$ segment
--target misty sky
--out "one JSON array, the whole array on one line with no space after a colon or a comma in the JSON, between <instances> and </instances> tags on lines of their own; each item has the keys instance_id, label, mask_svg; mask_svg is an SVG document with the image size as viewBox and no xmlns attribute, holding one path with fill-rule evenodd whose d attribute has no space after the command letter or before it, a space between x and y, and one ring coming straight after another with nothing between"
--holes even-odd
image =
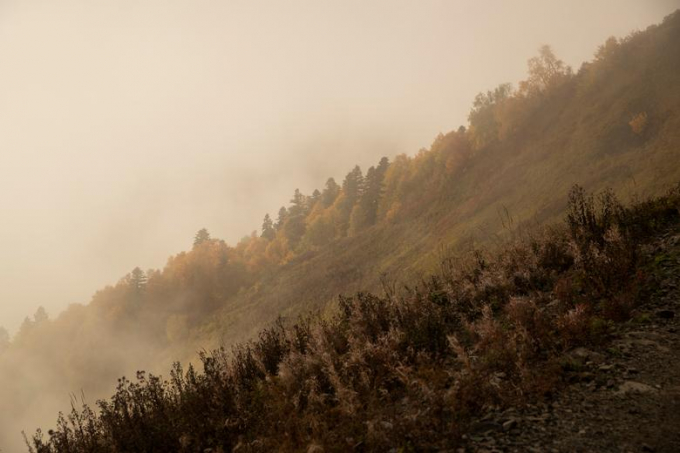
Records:
<instances>
[{"instance_id":1,"label":"misty sky","mask_svg":"<svg viewBox=\"0 0 680 453\"><path fill-rule=\"evenodd\" d=\"M657 22L680 5L679 1L388 1L126 1L0 1L0 324L14 331L23 318L42 304L53 316L70 303L86 303L96 289L115 282L134 267L162 267L170 254L190 248L194 232L203 227L232 244L259 226L265 211L275 215L297 187L307 194L333 176L339 181L356 162L365 169L384 155L391 156L429 146L435 136L464 124L475 93L524 78L527 61L543 43L552 45L557 55L577 69L609 35L622 36Z\"/></svg>"}]
</instances>

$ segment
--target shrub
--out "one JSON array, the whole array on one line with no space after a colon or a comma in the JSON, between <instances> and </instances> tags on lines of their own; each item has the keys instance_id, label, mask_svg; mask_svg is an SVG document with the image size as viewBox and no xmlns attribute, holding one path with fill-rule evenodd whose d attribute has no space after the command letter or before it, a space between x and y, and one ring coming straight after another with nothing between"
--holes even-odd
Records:
<instances>
[{"instance_id":1,"label":"shrub","mask_svg":"<svg viewBox=\"0 0 680 453\"><path fill-rule=\"evenodd\" d=\"M327 318L312 314L289 326L281 320L261 332L256 340L235 346L229 354L223 349L201 354L202 372L175 365L168 381L139 372L134 383L122 378L112 399L98 402L98 414L86 406L59 417L56 428L46 435L40 430L27 442L33 452L199 451L336 451L435 450L455 448L470 419L490 406L515 404L541 397L557 386L564 352L573 347L598 341L607 335L611 322L628 319L639 300L638 288L643 278L638 250L641 241L676 218L680 191L624 208L609 191L595 198L576 186L570 194L566 228L555 228L492 253L478 251L468 256L444 260L439 274L422 281L416 288L393 291L382 297L366 293L340 298L336 315Z\"/></svg>"}]
</instances>

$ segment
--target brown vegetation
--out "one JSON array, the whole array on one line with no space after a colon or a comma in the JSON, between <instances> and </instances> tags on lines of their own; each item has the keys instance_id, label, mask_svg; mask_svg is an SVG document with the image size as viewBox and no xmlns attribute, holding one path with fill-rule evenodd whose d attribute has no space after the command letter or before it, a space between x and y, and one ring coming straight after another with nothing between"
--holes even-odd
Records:
<instances>
[{"instance_id":1,"label":"brown vegetation","mask_svg":"<svg viewBox=\"0 0 680 453\"><path fill-rule=\"evenodd\" d=\"M341 299L338 313L330 319L309 316L288 327L280 322L260 333L257 340L235 346L229 355L224 349L201 355L202 373L176 364L168 381L139 372L135 383L122 379L112 399L99 402L99 415L86 407L62 418L46 440L40 431L32 438L31 449L37 452L64 451L297 451L314 448L320 451L384 451L394 448L409 452L456 447L471 417L489 406L506 406L541 397L555 389L563 369L570 366L563 353L573 347L603 340L611 322L625 320L645 296L638 291L644 278L638 257L639 245L680 216L680 186L666 196L624 208L609 191L594 199L577 186L571 191L566 228L557 227L515 243L493 256L479 251L465 258L444 261L441 272L412 289L378 296L365 293Z\"/></svg>"}]
</instances>

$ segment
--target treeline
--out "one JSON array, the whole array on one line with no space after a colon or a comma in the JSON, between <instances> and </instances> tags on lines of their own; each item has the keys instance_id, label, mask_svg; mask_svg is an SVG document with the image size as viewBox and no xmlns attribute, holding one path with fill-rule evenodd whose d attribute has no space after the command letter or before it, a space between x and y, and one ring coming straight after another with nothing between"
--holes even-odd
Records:
<instances>
[{"instance_id":1,"label":"treeline","mask_svg":"<svg viewBox=\"0 0 680 453\"><path fill-rule=\"evenodd\" d=\"M590 100L612 83L612 70L619 79L629 77L625 71L636 64L640 51L658 66L652 68L662 76L678 66L678 62L659 57L680 49L680 16L676 13L666 18L663 24L621 39L609 38L598 50L593 61L586 63L576 72L559 60L548 46L542 47L538 55L528 61L528 77L515 90L508 84L478 95L469 114L469 126L438 136L429 149L423 149L414 156L398 155L391 163L386 156L364 173L358 166L351 170L340 184L330 177L322 189L307 196L296 189L288 206L281 207L276 216L265 215L261 231L245 237L234 247L212 237L205 229L198 232L191 250L171 257L163 270L134 270L117 284L99 291L92 300L91 307L118 328L133 328L141 322L161 341L180 341L191 328L242 290L250 287L282 265L307 252L322 249L336 240L356 236L377 225L385 226L411 220L435 208L461 210L461 199L455 197L458 182L471 177L465 173L470 170L478 184L486 175L477 174L479 168L489 157L501 161L505 158L499 151L510 152L509 142L516 144L515 150L539 133L535 128L544 124L541 118L552 117L569 108L564 106L564 98ZM611 129L591 133L619 142L633 142L647 138L665 126L661 111L665 105L656 93L643 100L646 90L636 85L640 92L624 111L626 121L618 121ZM20 344L35 325L47 320L44 311L36 314L36 320L27 319L16 338ZM466 211L485 208L481 193L472 193L467 200L471 204ZM7 336L0 332L0 347L7 347ZM678 99L676 90L665 94L669 98ZM492 193L513 188L491 188ZM582 118L584 128L588 128L588 119Z\"/></svg>"}]
</instances>

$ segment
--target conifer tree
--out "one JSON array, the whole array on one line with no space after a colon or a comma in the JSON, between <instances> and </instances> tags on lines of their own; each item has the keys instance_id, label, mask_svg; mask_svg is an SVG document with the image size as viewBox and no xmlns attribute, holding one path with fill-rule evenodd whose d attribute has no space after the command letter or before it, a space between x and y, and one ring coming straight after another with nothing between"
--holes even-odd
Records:
<instances>
[{"instance_id":1,"label":"conifer tree","mask_svg":"<svg viewBox=\"0 0 680 453\"><path fill-rule=\"evenodd\" d=\"M292 204L288 211L290 217L293 217L305 214L306 202L306 197L301 193L299 189L295 189L294 196L290 201Z\"/></svg>"},{"instance_id":2,"label":"conifer tree","mask_svg":"<svg viewBox=\"0 0 680 453\"><path fill-rule=\"evenodd\" d=\"M262 237L270 241L273 240L276 234L276 230L274 229L274 225L268 213L267 213L264 218L262 226L262 230L261 237Z\"/></svg>"},{"instance_id":3,"label":"conifer tree","mask_svg":"<svg viewBox=\"0 0 680 453\"><path fill-rule=\"evenodd\" d=\"M347 201L353 206L356 202L360 196L363 188L364 183L364 179L360 168L357 164L352 171L348 174L343 182L343 192Z\"/></svg>"},{"instance_id":4,"label":"conifer tree","mask_svg":"<svg viewBox=\"0 0 680 453\"><path fill-rule=\"evenodd\" d=\"M330 207L334 203L338 196L340 192L340 187L332 177L327 180L324 190L321 195L321 201L324 207Z\"/></svg>"},{"instance_id":5,"label":"conifer tree","mask_svg":"<svg viewBox=\"0 0 680 453\"><path fill-rule=\"evenodd\" d=\"M353 210L359 199L363 190L364 180L360 167L358 165L349 173L348 173L343 182L342 189L343 198L339 207L340 221L340 228L339 228L343 235L346 234L350 226L350 221Z\"/></svg>"},{"instance_id":6,"label":"conifer tree","mask_svg":"<svg viewBox=\"0 0 680 453\"><path fill-rule=\"evenodd\" d=\"M275 224L275 228L278 232L283 226L288 216L288 212L286 208L285 207L281 207L278 212L278 215L277 220Z\"/></svg>"},{"instance_id":7,"label":"conifer tree","mask_svg":"<svg viewBox=\"0 0 680 453\"><path fill-rule=\"evenodd\" d=\"M310 197L309 198L308 196L306 209L308 213L315 207L316 203L320 200L321 196L321 192L317 189L315 189Z\"/></svg>"},{"instance_id":8,"label":"conifer tree","mask_svg":"<svg viewBox=\"0 0 680 453\"><path fill-rule=\"evenodd\" d=\"M361 193L359 201L353 209L350 220L350 234L355 234L362 229L376 224L378 208L383 192L383 181L389 162L386 158L382 158L377 168L375 167L370 167L364 179L363 189Z\"/></svg>"},{"instance_id":9,"label":"conifer tree","mask_svg":"<svg viewBox=\"0 0 680 453\"><path fill-rule=\"evenodd\" d=\"M306 230L305 220L307 199L297 188L291 201L292 205L288 210L288 217L284 229L284 233L288 241L292 248L296 247Z\"/></svg>"},{"instance_id":10,"label":"conifer tree","mask_svg":"<svg viewBox=\"0 0 680 453\"><path fill-rule=\"evenodd\" d=\"M210 234L209 233L207 229L203 228L197 232L194 239L193 247L195 248L201 244L211 240Z\"/></svg>"},{"instance_id":11,"label":"conifer tree","mask_svg":"<svg viewBox=\"0 0 680 453\"><path fill-rule=\"evenodd\" d=\"M130 286L134 291L139 293L143 291L146 285L147 281L147 277L145 273L139 267L135 267L131 272L129 276L129 282Z\"/></svg>"}]
</instances>

